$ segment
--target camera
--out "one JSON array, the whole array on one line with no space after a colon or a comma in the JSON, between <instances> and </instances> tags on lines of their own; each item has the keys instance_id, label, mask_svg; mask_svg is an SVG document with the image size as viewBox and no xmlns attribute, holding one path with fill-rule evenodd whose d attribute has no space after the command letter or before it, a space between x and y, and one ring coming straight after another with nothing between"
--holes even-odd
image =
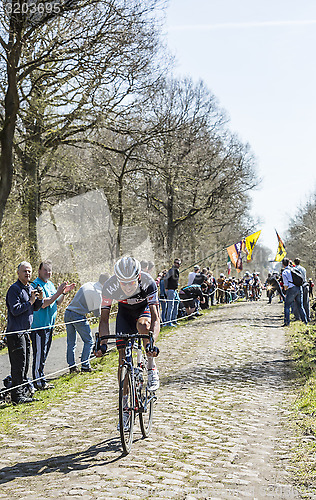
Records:
<instances>
[{"instance_id":1,"label":"camera","mask_svg":"<svg viewBox=\"0 0 316 500\"><path fill-rule=\"evenodd\" d=\"M39 285L38 285L34 288L33 289L36 293L37 291L37 295L38 294L42 292L42 287Z\"/></svg>"}]
</instances>

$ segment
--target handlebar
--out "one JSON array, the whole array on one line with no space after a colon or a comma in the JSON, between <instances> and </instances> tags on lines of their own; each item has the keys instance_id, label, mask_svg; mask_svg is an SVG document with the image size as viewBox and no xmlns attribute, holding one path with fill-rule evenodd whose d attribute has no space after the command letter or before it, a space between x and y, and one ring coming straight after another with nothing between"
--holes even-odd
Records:
<instances>
[{"instance_id":1,"label":"handlebar","mask_svg":"<svg viewBox=\"0 0 316 500\"><path fill-rule=\"evenodd\" d=\"M149 341L146 347L146 353L156 353L157 357L159 353L158 347L154 346L154 340L152 331L150 331L149 334L141 334L137 333L129 334L114 334L104 335L101 337L99 337L99 332L96 333L96 338L95 351L101 350L102 352L102 347L106 347L103 354L105 354L107 344L100 345L100 340L113 338L114 339L121 338L129 340L138 340L138 348L142 347L141 346L141 339L148 339Z\"/></svg>"},{"instance_id":2,"label":"handlebar","mask_svg":"<svg viewBox=\"0 0 316 500\"><path fill-rule=\"evenodd\" d=\"M117 334L103 335L102 338L104 339L108 339L112 338L115 339L119 337L120 338L124 338L139 339L144 338L149 339L149 340L153 338L152 336L152 332L149 333L151 334Z\"/></svg>"}]
</instances>

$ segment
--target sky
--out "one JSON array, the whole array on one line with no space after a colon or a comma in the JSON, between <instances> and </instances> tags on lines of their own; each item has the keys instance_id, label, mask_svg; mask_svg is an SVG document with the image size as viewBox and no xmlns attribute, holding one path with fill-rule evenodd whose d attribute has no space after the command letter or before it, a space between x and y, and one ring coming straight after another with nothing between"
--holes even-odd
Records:
<instances>
[{"instance_id":1,"label":"sky","mask_svg":"<svg viewBox=\"0 0 316 500\"><path fill-rule=\"evenodd\" d=\"M191 76L194 81L201 79L217 98L230 118L229 129L238 135L242 142L249 143L256 158L257 172L262 181L259 188L252 195L252 215L262 221L257 225L262 232L259 242L269 247L273 254L277 249L277 241L274 229L284 238L290 220L316 190L316 66L315 62L316 46L316 0L264 0L174 0L169 0L166 16L165 31L169 49L176 57L175 76Z\"/></svg>"}]
</instances>

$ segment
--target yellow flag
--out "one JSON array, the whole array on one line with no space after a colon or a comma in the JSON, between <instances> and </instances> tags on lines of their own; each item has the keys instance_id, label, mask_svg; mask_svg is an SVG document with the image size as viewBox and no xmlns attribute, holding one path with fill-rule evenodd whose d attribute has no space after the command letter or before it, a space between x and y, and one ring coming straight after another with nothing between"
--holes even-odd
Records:
<instances>
[{"instance_id":1,"label":"yellow flag","mask_svg":"<svg viewBox=\"0 0 316 500\"><path fill-rule=\"evenodd\" d=\"M262 230L258 231L245 238L245 245L248 253L247 254L247 261L250 261L253 249L261 233L261 231Z\"/></svg>"},{"instance_id":2,"label":"yellow flag","mask_svg":"<svg viewBox=\"0 0 316 500\"><path fill-rule=\"evenodd\" d=\"M276 230L276 232L278 240L278 248L276 256L274 260L276 262L281 262L286 255L287 253L285 249L284 245L279 235Z\"/></svg>"}]
</instances>

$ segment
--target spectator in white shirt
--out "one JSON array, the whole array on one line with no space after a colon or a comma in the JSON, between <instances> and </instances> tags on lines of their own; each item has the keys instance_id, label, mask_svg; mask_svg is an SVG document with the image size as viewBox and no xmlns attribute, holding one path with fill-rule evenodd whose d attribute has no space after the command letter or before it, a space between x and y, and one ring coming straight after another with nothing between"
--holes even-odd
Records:
<instances>
[{"instance_id":1,"label":"spectator in white shirt","mask_svg":"<svg viewBox=\"0 0 316 500\"><path fill-rule=\"evenodd\" d=\"M188 278L188 286L189 286L194 283L193 282L196 276L199 272L200 271L200 267L197 265L196 264L193 268L193 271L189 273Z\"/></svg>"}]
</instances>

